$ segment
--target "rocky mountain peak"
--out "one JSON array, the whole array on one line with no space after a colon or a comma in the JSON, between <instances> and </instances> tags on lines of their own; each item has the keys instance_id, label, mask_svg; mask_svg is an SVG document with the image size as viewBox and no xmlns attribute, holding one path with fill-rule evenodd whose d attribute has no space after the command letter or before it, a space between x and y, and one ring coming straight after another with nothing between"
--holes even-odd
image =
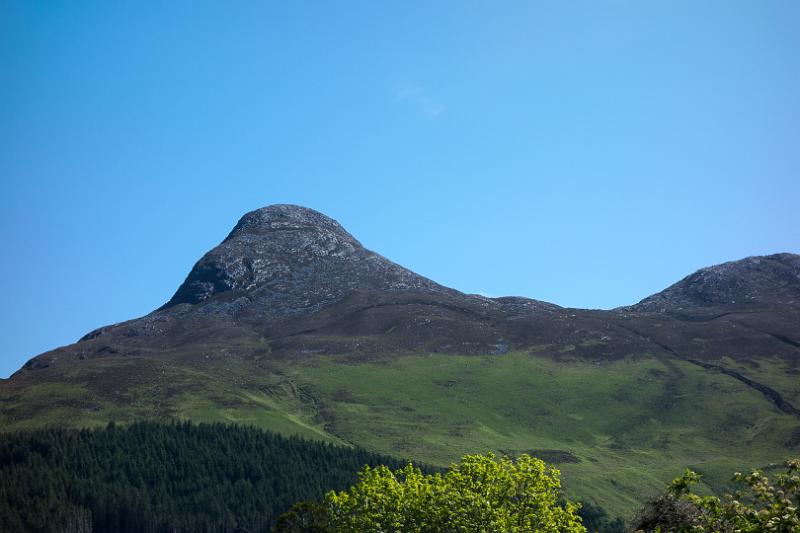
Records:
<instances>
[{"instance_id":1,"label":"rocky mountain peak","mask_svg":"<svg viewBox=\"0 0 800 533\"><path fill-rule=\"evenodd\" d=\"M222 298L224 302L217 301L228 313L231 308L230 300L238 298L237 310L243 305L260 308L259 314L283 314L313 311L340 299L353 290L442 290L440 286L366 249L336 221L317 211L296 205L278 204L251 211L242 217L225 240L199 260L174 296L162 309L182 304L197 304Z\"/></svg>"},{"instance_id":2,"label":"rocky mountain peak","mask_svg":"<svg viewBox=\"0 0 800 533\"><path fill-rule=\"evenodd\" d=\"M241 238L247 236L263 236L275 231L288 230L306 230L326 232L337 235L342 239L360 245L337 221L313 209L291 204L275 204L249 212L240 219L225 241L236 238Z\"/></svg>"},{"instance_id":3,"label":"rocky mountain peak","mask_svg":"<svg viewBox=\"0 0 800 533\"><path fill-rule=\"evenodd\" d=\"M645 311L666 311L683 310L700 307L739 306L763 303L770 304L781 304L800 307L800 255L785 253L766 256L755 256L708 267L699 270L662 291L643 300L632 308Z\"/></svg>"}]
</instances>

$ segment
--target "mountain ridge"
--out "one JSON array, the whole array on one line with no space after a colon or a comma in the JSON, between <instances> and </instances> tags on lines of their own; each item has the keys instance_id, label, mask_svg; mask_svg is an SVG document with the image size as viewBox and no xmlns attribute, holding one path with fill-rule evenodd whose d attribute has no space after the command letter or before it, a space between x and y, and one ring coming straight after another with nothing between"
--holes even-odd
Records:
<instances>
[{"instance_id":1,"label":"mountain ridge","mask_svg":"<svg viewBox=\"0 0 800 533\"><path fill-rule=\"evenodd\" d=\"M335 220L315 210L291 204L276 204L248 212L240 219L225 239L198 260L169 302L143 317L97 328L79 339L77 346L117 333L132 355L151 348L141 339L156 339L164 348L190 344L199 336L190 334L191 329L249 327L259 337L274 340L273 347L285 352L344 353L353 351L349 336L368 337L360 348L388 352L413 352L492 353L544 342L588 344L610 336L600 330L624 330L630 317L636 315L644 327L616 351L624 355L642 349L642 339L651 344L668 341L648 325L664 316L686 323L707 323L727 316L756 315L772 305L793 315L765 334L782 345L779 354L800 347L795 320L800 314L800 255L786 253L749 257L703 268L638 303L609 310L566 308L547 302L519 296L488 297L463 293L416 274L365 247ZM51 365L55 359L48 355L77 345L69 345L32 358L21 370ZM380 333L394 328L400 323L416 332L390 339ZM92 355L80 349L78 357L104 356L103 352L125 352L103 345ZM614 355L585 349L589 357ZM726 351L741 352L734 343L727 343ZM424 332L419 321L436 325Z\"/></svg>"}]
</instances>

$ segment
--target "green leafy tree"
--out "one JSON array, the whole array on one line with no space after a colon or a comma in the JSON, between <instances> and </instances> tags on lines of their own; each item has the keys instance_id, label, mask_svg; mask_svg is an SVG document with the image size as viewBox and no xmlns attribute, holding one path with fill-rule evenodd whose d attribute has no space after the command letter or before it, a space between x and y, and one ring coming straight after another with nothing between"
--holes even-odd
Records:
<instances>
[{"instance_id":1,"label":"green leafy tree","mask_svg":"<svg viewBox=\"0 0 800 533\"><path fill-rule=\"evenodd\" d=\"M558 470L526 454L514 461L506 457L497 460L492 453L484 455L466 455L460 464L453 464L445 474L425 475L411 464L394 472L385 467L366 468L359 474L359 482L346 491L327 493L322 505L328 515L331 529L340 533L445 533L522 533L526 532L581 533L586 531L576 511L578 507L562 497Z\"/></svg>"},{"instance_id":2,"label":"green leafy tree","mask_svg":"<svg viewBox=\"0 0 800 533\"><path fill-rule=\"evenodd\" d=\"M700 496L692 492L692 486L700 480L700 475L688 470L680 477L673 480L664 496L648 504L634 521L636 531L668 533L693 533L706 532L729 533L797 533L800 528L800 459L787 461L787 470L773 480L758 470L748 474L735 473L734 480L745 488L722 498L715 496Z\"/></svg>"}]
</instances>

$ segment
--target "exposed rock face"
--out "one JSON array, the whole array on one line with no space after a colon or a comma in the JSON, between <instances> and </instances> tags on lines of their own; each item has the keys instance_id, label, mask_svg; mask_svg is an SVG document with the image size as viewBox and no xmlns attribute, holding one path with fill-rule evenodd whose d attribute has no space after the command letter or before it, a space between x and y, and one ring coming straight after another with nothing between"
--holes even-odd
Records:
<instances>
[{"instance_id":1,"label":"exposed rock face","mask_svg":"<svg viewBox=\"0 0 800 533\"><path fill-rule=\"evenodd\" d=\"M265 314L276 316L313 312L342 299L345 295L355 290L398 291L423 291L445 292L449 290L366 249L334 220L314 210L292 205L274 205L253 211L243 216L228 237L199 261L173 297L162 309L166 309L181 304L199 304L216 295L231 297L243 296ZM228 311L240 310L241 306L234 305L231 301Z\"/></svg>"},{"instance_id":2,"label":"exposed rock face","mask_svg":"<svg viewBox=\"0 0 800 533\"><path fill-rule=\"evenodd\" d=\"M751 257L701 269L662 291L643 300L631 309L654 312L684 310L707 307L732 306L740 307L759 305L783 305L800 307L800 255L784 253L758 257Z\"/></svg>"}]
</instances>

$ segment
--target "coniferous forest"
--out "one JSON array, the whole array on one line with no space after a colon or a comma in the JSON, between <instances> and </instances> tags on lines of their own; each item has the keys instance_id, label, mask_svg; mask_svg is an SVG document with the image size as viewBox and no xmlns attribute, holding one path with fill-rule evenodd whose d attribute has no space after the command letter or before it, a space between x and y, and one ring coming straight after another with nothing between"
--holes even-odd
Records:
<instances>
[{"instance_id":1,"label":"coniferous forest","mask_svg":"<svg viewBox=\"0 0 800 533\"><path fill-rule=\"evenodd\" d=\"M104 428L78 430L51 428L0 434L0 531L49 533L176 532L270 532L280 516L298 502L319 500L330 490L343 490L356 482L358 473L366 465L384 465L394 470L407 464L405 460L352 448L284 436L256 428L241 425L139 422L125 427L111 423ZM615 533L625 530L621 520L611 520L602 508L585 501L579 512L588 530ZM419 465L424 473L438 471L434 466Z\"/></svg>"},{"instance_id":2,"label":"coniferous forest","mask_svg":"<svg viewBox=\"0 0 800 533\"><path fill-rule=\"evenodd\" d=\"M102 429L84 430L46 429L0 435L0 531L19 532L244 532L269 531L279 516L299 500L320 499L327 490L342 490L356 481L356 473L366 464L399 467L405 462L361 450L282 436L255 428L218 424L161 424L141 422L123 428L112 424Z\"/></svg>"}]
</instances>

